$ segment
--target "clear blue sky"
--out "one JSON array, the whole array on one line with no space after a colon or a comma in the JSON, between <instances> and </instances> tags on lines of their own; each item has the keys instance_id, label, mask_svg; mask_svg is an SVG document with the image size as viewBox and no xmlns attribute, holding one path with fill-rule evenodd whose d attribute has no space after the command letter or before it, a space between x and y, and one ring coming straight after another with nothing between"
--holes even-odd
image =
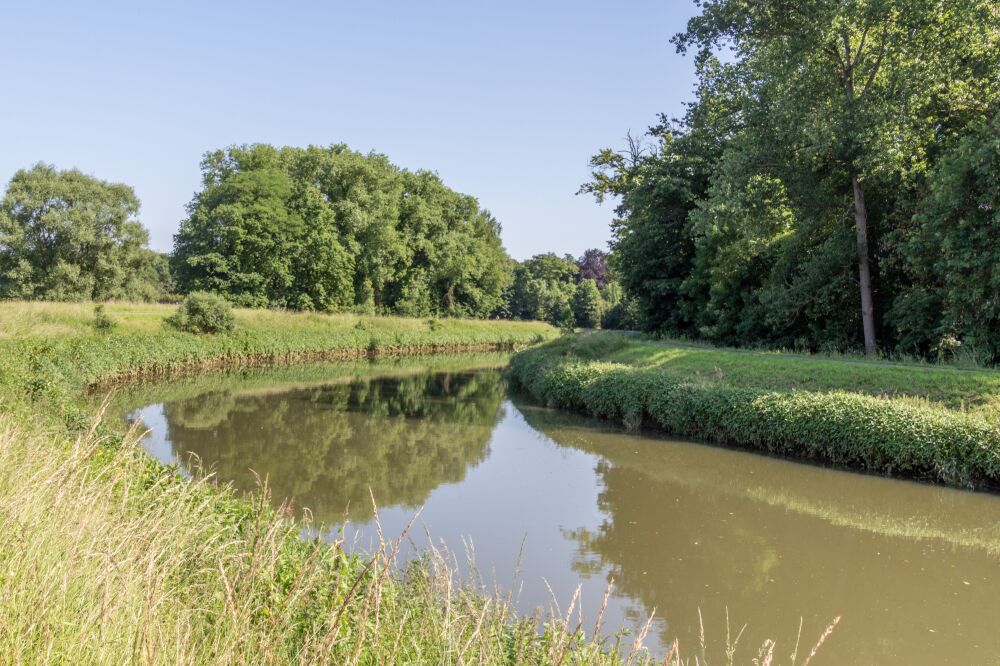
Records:
<instances>
[{"instance_id":1,"label":"clear blue sky","mask_svg":"<svg viewBox=\"0 0 1000 666\"><path fill-rule=\"evenodd\" d=\"M5 183L17 169L42 161L132 185L143 203L142 220L150 230L153 248L166 251L198 183L200 156L208 150L250 142L296 145L344 143L360 151L377 150L404 167L433 169L453 188L475 196L502 221L505 246L519 260L543 251L578 254L588 247L606 247L612 210L574 192L588 176L587 160L600 147L621 144L626 131L643 131L661 111L679 115L692 95L693 62L676 54L668 41L697 9L690 0L619 2L468 2L8 2L0 14L4 35L0 43L0 179Z\"/></svg>"}]
</instances>

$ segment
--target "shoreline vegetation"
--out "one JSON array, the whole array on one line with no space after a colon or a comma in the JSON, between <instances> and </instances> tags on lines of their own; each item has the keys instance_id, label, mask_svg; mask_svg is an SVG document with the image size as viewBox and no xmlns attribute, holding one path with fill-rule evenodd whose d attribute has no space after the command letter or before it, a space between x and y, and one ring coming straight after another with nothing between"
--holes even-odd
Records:
<instances>
[{"instance_id":1,"label":"shoreline vegetation","mask_svg":"<svg viewBox=\"0 0 1000 666\"><path fill-rule=\"evenodd\" d=\"M635 334L596 332L563 337L514 355L510 371L515 384L543 404L623 423L630 428L645 427L702 441L825 463L884 475L939 483L958 487L994 490L1000 486L1000 375L990 370L964 370L950 367L823 358L727 350L656 341Z\"/></svg>"},{"instance_id":2,"label":"shoreline vegetation","mask_svg":"<svg viewBox=\"0 0 1000 666\"><path fill-rule=\"evenodd\" d=\"M233 333L203 336L179 332L163 325L173 307L109 302L96 314L91 304L0 302L0 528L9 536L0 543L0 652L15 663L201 663L256 664L326 663L647 664L654 658L641 646L645 632L601 632L600 617L578 623L579 599L520 617L511 593L476 576L459 579L452 554L432 546L419 560L399 569L395 558L406 534L387 536L371 555L344 551L342 544L305 540L289 505L271 509L266 484L254 495L242 496L207 477L190 478L151 459L141 450L139 429L105 417L108 401L95 415L94 394L86 389L116 380L161 377L171 372L213 367L468 349L511 349L553 339L556 330L544 323L413 319L236 309ZM655 663L686 664L676 645Z\"/></svg>"}]
</instances>

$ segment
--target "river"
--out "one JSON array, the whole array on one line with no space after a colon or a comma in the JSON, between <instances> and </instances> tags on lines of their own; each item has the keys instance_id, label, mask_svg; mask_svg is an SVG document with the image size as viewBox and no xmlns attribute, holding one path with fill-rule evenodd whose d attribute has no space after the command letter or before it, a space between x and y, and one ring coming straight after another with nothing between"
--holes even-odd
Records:
<instances>
[{"instance_id":1,"label":"river","mask_svg":"<svg viewBox=\"0 0 1000 666\"><path fill-rule=\"evenodd\" d=\"M420 509L403 551L404 561L432 544L447 547L466 576L473 568L486 586L513 590L519 610L564 608L579 586L585 629L592 627L609 581L614 580L603 627L637 627L656 611L647 644L658 654L677 637L686 656L700 655L700 610L710 663L722 663L727 613L732 637L746 624L739 647L746 660L767 637L777 642L778 663L786 663L802 623L799 664L834 616L842 619L812 664L887 664L1000 663L1000 497L874 477L624 430L602 422L533 405L509 392L501 370L504 357L484 355L249 370L211 374L128 388L117 397L119 409L149 428L143 444L156 459L190 469L194 460L240 490L252 490L266 476L275 502L286 499L309 509L323 539L344 538L352 548L370 549L376 536L374 497L383 533L395 537Z\"/></svg>"}]
</instances>

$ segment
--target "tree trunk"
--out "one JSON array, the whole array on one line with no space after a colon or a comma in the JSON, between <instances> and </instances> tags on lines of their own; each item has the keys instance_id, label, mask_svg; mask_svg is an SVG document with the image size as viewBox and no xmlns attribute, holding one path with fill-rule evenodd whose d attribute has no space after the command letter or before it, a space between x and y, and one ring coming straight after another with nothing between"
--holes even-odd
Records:
<instances>
[{"instance_id":1,"label":"tree trunk","mask_svg":"<svg viewBox=\"0 0 1000 666\"><path fill-rule=\"evenodd\" d=\"M874 309L872 292L868 240L868 219L864 195L864 189L856 170L852 169L851 174L854 198L855 217L861 303L865 352L866 356L874 356L877 350L876 343Z\"/></svg>"}]
</instances>

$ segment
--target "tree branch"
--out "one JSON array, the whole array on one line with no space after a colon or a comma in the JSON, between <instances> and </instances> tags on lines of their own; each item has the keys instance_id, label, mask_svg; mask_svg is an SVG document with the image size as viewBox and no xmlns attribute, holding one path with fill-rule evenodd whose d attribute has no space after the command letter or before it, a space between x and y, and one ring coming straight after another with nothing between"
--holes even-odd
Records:
<instances>
[{"instance_id":1,"label":"tree branch","mask_svg":"<svg viewBox=\"0 0 1000 666\"><path fill-rule=\"evenodd\" d=\"M870 89L880 69L887 49L885 35L886 29L884 29L881 47L879 53L861 93L861 97L866 96Z\"/></svg>"}]
</instances>

